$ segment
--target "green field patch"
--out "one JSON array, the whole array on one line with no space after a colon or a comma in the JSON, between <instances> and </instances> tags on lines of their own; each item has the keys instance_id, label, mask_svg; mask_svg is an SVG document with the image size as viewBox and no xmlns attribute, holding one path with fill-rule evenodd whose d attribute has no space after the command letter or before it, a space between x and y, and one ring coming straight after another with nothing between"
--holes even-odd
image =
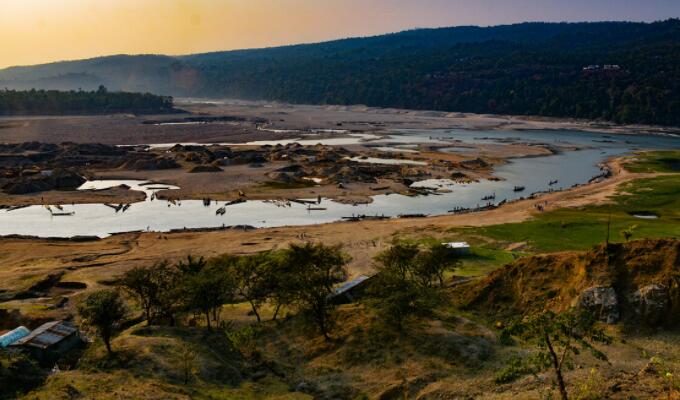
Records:
<instances>
[{"instance_id":1,"label":"green field patch","mask_svg":"<svg viewBox=\"0 0 680 400\"><path fill-rule=\"evenodd\" d=\"M674 175L655 178L637 180L624 185L620 189L618 194L612 198L612 203L575 209L561 209L536 215L533 219L521 223L505 224L486 227L456 229L463 234L478 234L503 243L526 242L532 251L584 250L607 239L608 224L610 220L609 235L611 241L625 241L621 232L634 226L632 239L649 238L680 237L680 178ZM656 219L639 218L634 215L656 215Z\"/></svg>"},{"instance_id":2,"label":"green field patch","mask_svg":"<svg viewBox=\"0 0 680 400\"><path fill-rule=\"evenodd\" d=\"M672 173L680 172L680 151L655 151L653 152L647 152L639 154L636 158L626 163L625 166L629 171L639 173L651 173L655 172Z\"/></svg>"}]
</instances>

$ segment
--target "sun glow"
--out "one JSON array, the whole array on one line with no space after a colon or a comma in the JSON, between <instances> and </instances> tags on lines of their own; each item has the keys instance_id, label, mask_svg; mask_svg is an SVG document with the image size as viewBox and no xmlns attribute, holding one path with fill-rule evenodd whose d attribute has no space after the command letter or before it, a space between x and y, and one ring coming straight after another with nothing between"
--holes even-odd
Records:
<instances>
[{"instance_id":1,"label":"sun glow","mask_svg":"<svg viewBox=\"0 0 680 400\"><path fill-rule=\"evenodd\" d=\"M134 54L147 53L177 54L311 42L350 36L372 35L412 28L468 24L486 25L531 20L646 19L676 15L680 12L680 3L664 0L653 0L659 7L645 7L656 15L637 14L632 2L612 8L610 0L513 0L200 0L0 0L0 66L21 65L122 53Z\"/></svg>"}]
</instances>

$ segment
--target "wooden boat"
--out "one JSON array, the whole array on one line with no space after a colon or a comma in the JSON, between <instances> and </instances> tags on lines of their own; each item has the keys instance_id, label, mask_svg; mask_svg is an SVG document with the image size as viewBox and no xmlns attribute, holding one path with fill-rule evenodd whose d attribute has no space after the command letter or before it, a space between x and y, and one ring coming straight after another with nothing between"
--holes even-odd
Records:
<instances>
[{"instance_id":1,"label":"wooden boat","mask_svg":"<svg viewBox=\"0 0 680 400\"><path fill-rule=\"evenodd\" d=\"M401 214L397 217L402 218L425 218L429 215L425 214Z\"/></svg>"},{"instance_id":2,"label":"wooden boat","mask_svg":"<svg viewBox=\"0 0 680 400\"><path fill-rule=\"evenodd\" d=\"M50 215L55 216L71 216L75 215L75 212L54 212Z\"/></svg>"},{"instance_id":3,"label":"wooden boat","mask_svg":"<svg viewBox=\"0 0 680 400\"><path fill-rule=\"evenodd\" d=\"M246 200L242 198L239 198L239 199L227 202L225 205L225 206L229 206L238 204L246 202Z\"/></svg>"}]
</instances>

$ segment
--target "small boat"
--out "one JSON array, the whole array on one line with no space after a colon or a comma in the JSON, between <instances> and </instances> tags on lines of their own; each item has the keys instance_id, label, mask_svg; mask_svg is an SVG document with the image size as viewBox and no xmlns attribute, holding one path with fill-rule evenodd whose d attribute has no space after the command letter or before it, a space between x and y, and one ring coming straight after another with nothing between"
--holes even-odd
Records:
<instances>
[{"instance_id":1,"label":"small boat","mask_svg":"<svg viewBox=\"0 0 680 400\"><path fill-rule=\"evenodd\" d=\"M514 186L514 192L521 192L525 190L525 186Z\"/></svg>"},{"instance_id":2,"label":"small boat","mask_svg":"<svg viewBox=\"0 0 680 400\"><path fill-rule=\"evenodd\" d=\"M429 215L425 214L401 214L397 216L400 218L425 218Z\"/></svg>"},{"instance_id":3,"label":"small boat","mask_svg":"<svg viewBox=\"0 0 680 400\"><path fill-rule=\"evenodd\" d=\"M549 186L551 186L555 185L560 181L558 180L552 180L549 182Z\"/></svg>"},{"instance_id":4,"label":"small boat","mask_svg":"<svg viewBox=\"0 0 680 400\"><path fill-rule=\"evenodd\" d=\"M225 205L225 206L229 206L238 204L246 202L246 200L242 198L239 198L239 199L227 202Z\"/></svg>"},{"instance_id":5,"label":"small boat","mask_svg":"<svg viewBox=\"0 0 680 400\"><path fill-rule=\"evenodd\" d=\"M54 212L50 214L53 216L71 216L75 215L75 212Z\"/></svg>"},{"instance_id":6,"label":"small boat","mask_svg":"<svg viewBox=\"0 0 680 400\"><path fill-rule=\"evenodd\" d=\"M18 210L20 209L29 207L29 205L14 205L16 206L11 206L6 209L7 212Z\"/></svg>"},{"instance_id":7,"label":"small boat","mask_svg":"<svg viewBox=\"0 0 680 400\"><path fill-rule=\"evenodd\" d=\"M316 201L297 199L286 199L290 202L296 203L304 205L314 204L318 204L317 203Z\"/></svg>"},{"instance_id":8,"label":"small boat","mask_svg":"<svg viewBox=\"0 0 680 400\"><path fill-rule=\"evenodd\" d=\"M222 207L217 210L216 211L216 215L225 215L226 211L226 208L224 207Z\"/></svg>"},{"instance_id":9,"label":"small boat","mask_svg":"<svg viewBox=\"0 0 680 400\"><path fill-rule=\"evenodd\" d=\"M308 206L307 209L309 211L323 211L327 210L327 208L321 207L314 207Z\"/></svg>"},{"instance_id":10,"label":"small boat","mask_svg":"<svg viewBox=\"0 0 680 400\"><path fill-rule=\"evenodd\" d=\"M481 198L482 201L495 200L496 196L495 192L494 194L485 196Z\"/></svg>"}]
</instances>

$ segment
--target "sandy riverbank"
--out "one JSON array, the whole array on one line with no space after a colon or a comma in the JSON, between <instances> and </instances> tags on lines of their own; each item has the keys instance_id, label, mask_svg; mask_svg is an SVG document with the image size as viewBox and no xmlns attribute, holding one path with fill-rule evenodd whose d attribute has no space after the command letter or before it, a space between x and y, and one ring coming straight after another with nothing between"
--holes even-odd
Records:
<instances>
[{"instance_id":1,"label":"sandy riverbank","mask_svg":"<svg viewBox=\"0 0 680 400\"><path fill-rule=\"evenodd\" d=\"M382 132L404 129L535 130L582 130L622 134L629 133L680 134L680 128L634 125L620 125L603 122L524 116L486 115L449 112L370 108L363 106L315 106L229 100L206 103L177 99L177 106L192 114L141 116L124 114L101 116L56 116L0 117L0 143L14 143L32 141L51 143L73 142L80 143L100 143L121 145L194 142L205 143L237 143L255 140L284 139L302 133L316 132L337 135L342 132ZM198 124L160 124L165 121L198 116L235 117L234 121L221 121Z\"/></svg>"}]
</instances>

